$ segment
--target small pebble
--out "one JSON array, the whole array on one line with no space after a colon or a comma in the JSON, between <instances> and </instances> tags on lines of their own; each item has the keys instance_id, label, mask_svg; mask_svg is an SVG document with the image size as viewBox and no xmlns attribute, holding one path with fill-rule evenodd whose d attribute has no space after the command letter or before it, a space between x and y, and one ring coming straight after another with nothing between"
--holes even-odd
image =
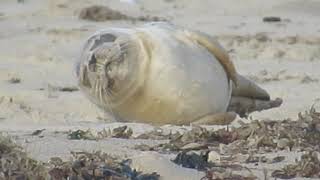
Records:
<instances>
[{"instance_id":1,"label":"small pebble","mask_svg":"<svg viewBox=\"0 0 320 180\"><path fill-rule=\"evenodd\" d=\"M280 17L270 16L269 17L265 17L263 18L263 22L280 22L281 20L281 18Z\"/></svg>"},{"instance_id":2,"label":"small pebble","mask_svg":"<svg viewBox=\"0 0 320 180\"><path fill-rule=\"evenodd\" d=\"M218 152L214 151L210 151L208 155L208 162L216 163L221 161L221 156Z\"/></svg>"}]
</instances>

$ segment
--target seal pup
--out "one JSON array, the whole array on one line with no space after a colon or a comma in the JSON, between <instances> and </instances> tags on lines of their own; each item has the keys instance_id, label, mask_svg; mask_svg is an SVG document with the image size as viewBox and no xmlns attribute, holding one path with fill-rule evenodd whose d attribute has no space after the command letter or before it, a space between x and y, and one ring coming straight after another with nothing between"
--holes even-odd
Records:
<instances>
[{"instance_id":1,"label":"seal pup","mask_svg":"<svg viewBox=\"0 0 320 180\"><path fill-rule=\"evenodd\" d=\"M86 41L76 68L79 87L94 104L125 121L155 124L165 124L186 125L191 123L198 124L229 124L237 115L233 112L227 112L232 97L237 97L233 101L234 107L230 109L237 111L237 106L244 106L241 110L260 104L269 105L270 98L267 92L237 73L234 66L227 53L217 42L214 38L204 33L189 30L166 23L151 23L141 27L131 28L110 28L97 32ZM272 108L264 106L258 110Z\"/></svg>"}]
</instances>

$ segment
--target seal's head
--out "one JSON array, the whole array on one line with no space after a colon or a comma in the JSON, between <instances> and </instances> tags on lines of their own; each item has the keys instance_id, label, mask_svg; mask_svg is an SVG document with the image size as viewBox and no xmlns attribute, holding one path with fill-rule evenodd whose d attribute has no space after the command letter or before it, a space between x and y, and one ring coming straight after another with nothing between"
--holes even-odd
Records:
<instances>
[{"instance_id":1,"label":"seal's head","mask_svg":"<svg viewBox=\"0 0 320 180\"><path fill-rule=\"evenodd\" d=\"M97 33L91 37L86 42L79 61L77 62L76 69L78 79L78 83L81 89L94 103L103 108L112 108L120 104L133 94L138 88L141 83L141 74L144 68L141 62L145 60L142 52L141 54L142 43L137 36L133 35L129 32L118 30L110 30Z\"/></svg>"}]
</instances>

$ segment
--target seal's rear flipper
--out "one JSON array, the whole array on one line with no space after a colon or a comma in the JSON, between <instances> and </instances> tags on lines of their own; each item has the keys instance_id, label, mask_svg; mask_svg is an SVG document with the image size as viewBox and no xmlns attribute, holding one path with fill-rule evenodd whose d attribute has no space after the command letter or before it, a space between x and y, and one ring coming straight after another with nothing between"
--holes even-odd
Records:
<instances>
[{"instance_id":1,"label":"seal's rear flipper","mask_svg":"<svg viewBox=\"0 0 320 180\"><path fill-rule=\"evenodd\" d=\"M274 100L270 100L270 96L267 92L252 81L238 74L237 75L237 82L238 82L237 86L233 86L232 93L232 97L228 107L228 111L232 111L237 113L241 117L245 117L250 113L256 111L260 111L278 107L282 104L282 99L278 98Z\"/></svg>"},{"instance_id":2,"label":"seal's rear flipper","mask_svg":"<svg viewBox=\"0 0 320 180\"><path fill-rule=\"evenodd\" d=\"M238 82L237 86L233 86L232 91L232 96L236 96L250 98L252 99L265 100L267 101L271 99L270 98L269 94L267 92L252 81L238 74L237 75L237 82Z\"/></svg>"},{"instance_id":3,"label":"seal's rear flipper","mask_svg":"<svg viewBox=\"0 0 320 180\"><path fill-rule=\"evenodd\" d=\"M262 100L249 98L236 96L232 96L230 103L227 110L229 112L235 112L241 117L247 117L249 113L256 111L260 111L269 109L279 107L282 103L283 102L281 98L277 98L274 100Z\"/></svg>"}]
</instances>

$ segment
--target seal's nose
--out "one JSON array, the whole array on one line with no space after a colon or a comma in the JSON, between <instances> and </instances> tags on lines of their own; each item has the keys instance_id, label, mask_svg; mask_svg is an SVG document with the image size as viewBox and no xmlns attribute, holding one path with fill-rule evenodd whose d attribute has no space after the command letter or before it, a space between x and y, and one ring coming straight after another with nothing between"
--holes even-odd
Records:
<instances>
[{"instance_id":1,"label":"seal's nose","mask_svg":"<svg viewBox=\"0 0 320 180\"><path fill-rule=\"evenodd\" d=\"M112 50L115 46L113 42L108 42L102 44L94 50L89 53L86 59L88 60L83 63L81 72L80 83L87 88L92 89L90 88L95 88L98 82L99 83L107 88L111 88L111 85L112 87L114 81L109 77L106 71L106 70L108 66L112 61L112 57L114 57L114 55L109 52L113 52Z\"/></svg>"},{"instance_id":2,"label":"seal's nose","mask_svg":"<svg viewBox=\"0 0 320 180\"><path fill-rule=\"evenodd\" d=\"M85 70L86 68L87 72L83 72L87 75L88 84L95 84L95 81L99 79L96 78L98 77L97 70L97 60L94 54L92 54L88 61Z\"/></svg>"},{"instance_id":3,"label":"seal's nose","mask_svg":"<svg viewBox=\"0 0 320 180\"><path fill-rule=\"evenodd\" d=\"M119 54L121 51L120 47L115 43L105 43L100 46L101 47L96 48L88 65L90 66L90 62L92 67L89 69L91 70L97 73L97 74L107 76L107 71L106 73L107 68L110 64L118 59L120 55Z\"/></svg>"},{"instance_id":4,"label":"seal's nose","mask_svg":"<svg viewBox=\"0 0 320 180\"><path fill-rule=\"evenodd\" d=\"M88 54L87 61L83 63L80 71L80 83L84 86L88 88L91 88L95 83L100 73L98 72L97 63L97 59L94 52L92 52Z\"/></svg>"}]
</instances>

